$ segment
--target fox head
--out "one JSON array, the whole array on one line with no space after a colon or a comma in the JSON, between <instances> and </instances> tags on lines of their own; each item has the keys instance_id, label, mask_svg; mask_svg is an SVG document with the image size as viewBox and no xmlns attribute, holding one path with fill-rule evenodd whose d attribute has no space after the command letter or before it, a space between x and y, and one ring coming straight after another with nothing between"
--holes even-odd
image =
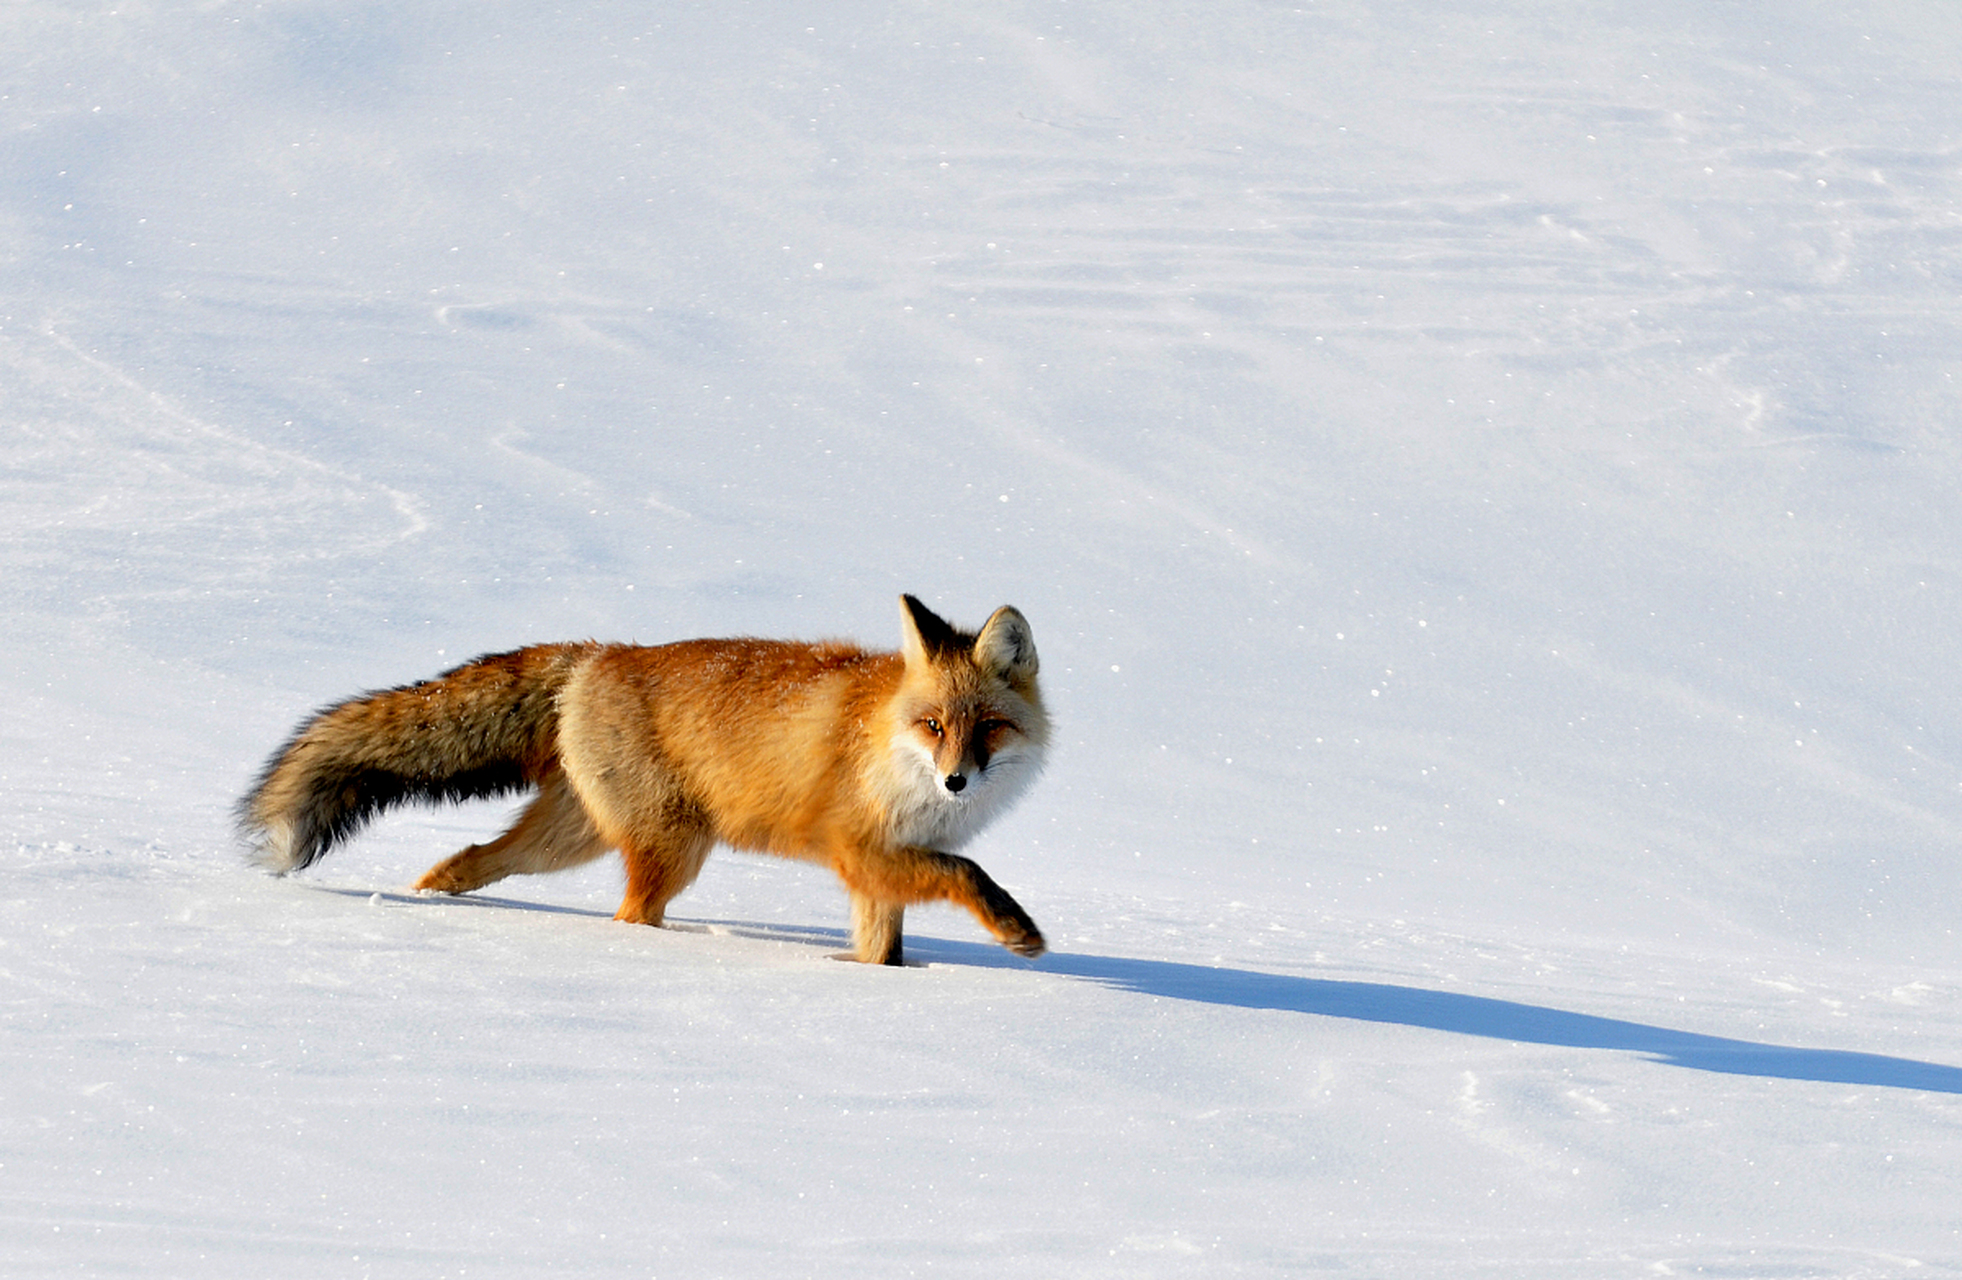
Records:
<instances>
[{"instance_id":1,"label":"fox head","mask_svg":"<svg viewBox=\"0 0 1962 1280\"><path fill-rule=\"evenodd\" d=\"M957 630L910 594L901 597L904 671L894 705L893 755L899 771L896 815L908 830L905 841L950 851L1017 797L1040 769L1049 729L1037 686L1038 659L1027 619L1011 605L997 609L976 635Z\"/></svg>"}]
</instances>

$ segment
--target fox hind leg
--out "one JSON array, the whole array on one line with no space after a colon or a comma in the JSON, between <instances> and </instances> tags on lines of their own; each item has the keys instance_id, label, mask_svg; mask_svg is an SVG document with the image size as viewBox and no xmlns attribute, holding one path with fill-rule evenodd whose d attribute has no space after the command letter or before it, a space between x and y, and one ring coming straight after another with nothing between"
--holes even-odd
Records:
<instances>
[{"instance_id":1,"label":"fox hind leg","mask_svg":"<svg viewBox=\"0 0 1962 1280\"><path fill-rule=\"evenodd\" d=\"M516 874L557 871L587 862L604 854L610 846L598 832L561 771L553 770L539 783L539 792L508 831L486 844L472 845L430 868L415 884L416 889L461 894Z\"/></svg>"},{"instance_id":2,"label":"fox hind leg","mask_svg":"<svg viewBox=\"0 0 1962 1280\"><path fill-rule=\"evenodd\" d=\"M666 904L696 880L714 844L713 833L705 822L677 820L645 838L623 841L620 846L626 866L626 889L615 920L657 926L663 924Z\"/></svg>"}]
</instances>

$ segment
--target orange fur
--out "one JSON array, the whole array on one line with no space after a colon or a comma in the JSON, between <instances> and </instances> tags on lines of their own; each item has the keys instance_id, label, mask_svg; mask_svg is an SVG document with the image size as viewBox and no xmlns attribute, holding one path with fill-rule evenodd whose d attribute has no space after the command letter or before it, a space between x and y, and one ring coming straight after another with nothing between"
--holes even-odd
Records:
<instances>
[{"instance_id":1,"label":"orange fur","mask_svg":"<svg viewBox=\"0 0 1962 1280\"><path fill-rule=\"evenodd\" d=\"M694 881L714 844L827 864L851 893L854 953L867 962L900 963L904 906L941 899L969 909L1003 944L1027 956L1041 954L1044 939L1028 916L977 864L953 852L1021 792L1040 766L1049 731L1036 683L1038 663L1027 621L1005 605L974 635L955 630L910 596L904 598L902 651L870 652L848 644L741 639L688 641L653 647L587 644L545 645L483 658L424 683L359 697L320 712L274 756L240 812L268 867L282 873L308 866L375 813L406 800L456 800L535 787L538 793L507 832L487 844L470 846L428 870L416 887L461 894L512 874L560 870L619 849L626 864L626 891L616 919L659 926L669 901Z\"/></svg>"}]
</instances>

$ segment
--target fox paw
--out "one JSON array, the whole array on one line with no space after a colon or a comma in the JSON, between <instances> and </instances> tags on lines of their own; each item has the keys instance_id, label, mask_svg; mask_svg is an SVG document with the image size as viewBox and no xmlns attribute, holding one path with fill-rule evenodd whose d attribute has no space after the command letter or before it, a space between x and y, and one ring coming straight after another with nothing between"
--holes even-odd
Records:
<instances>
[{"instance_id":1,"label":"fox paw","mask_svg":"<svg viewBox=\"0 0 1962 1280\"><path fill-rule=\"evenodd\" d=\"M650 926L658 928L664 926L664 913L657 911L650 913L644 910L631 910L624 906L612 918L617 922Z\"/></svg>"},{"instance_id":2,"label":"fox paw","mask_svg":"<svg viewBox=\"0 0 1962 1280\"><path fill-rule=\"evenodd\" d=\"M1031 927L1018 934L1001 940L1003 945L1015 953L1025 958L1033 959L1042 955L1046 950L1046 943L1039 931Z\"/></svg>"}]
</instances>

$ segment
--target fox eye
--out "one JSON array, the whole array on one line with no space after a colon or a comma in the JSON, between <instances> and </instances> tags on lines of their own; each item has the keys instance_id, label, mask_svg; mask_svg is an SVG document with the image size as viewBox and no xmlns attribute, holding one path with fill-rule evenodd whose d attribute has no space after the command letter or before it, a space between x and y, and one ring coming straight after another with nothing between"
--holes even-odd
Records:
<instances>
[{"instance_id":1,"label":"fox eye","mask_svg":"<svg viewBox=\"0 0 1962 1280\"><path fill-rule=\"evenodd\" d=\"M943 726L937 718L929 716L922 721L927 730L936 737L943 736Z\"/></svg>"}]
</instances>

